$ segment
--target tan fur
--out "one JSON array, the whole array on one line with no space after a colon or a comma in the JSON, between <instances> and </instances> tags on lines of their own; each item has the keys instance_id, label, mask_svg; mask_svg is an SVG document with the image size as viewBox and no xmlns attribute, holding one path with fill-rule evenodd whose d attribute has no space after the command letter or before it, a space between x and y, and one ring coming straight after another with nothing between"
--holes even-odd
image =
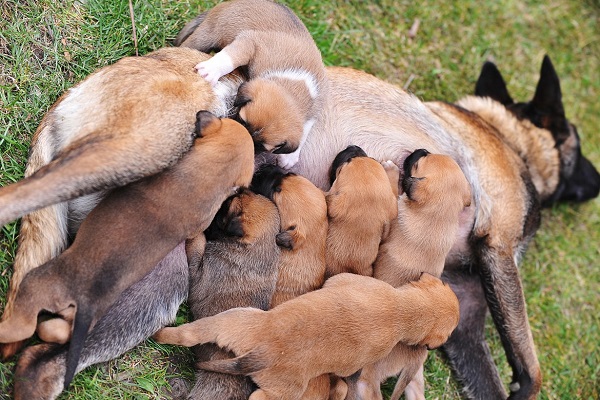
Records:
<instances>
[{"instance_id":1,"label":"tan fur","mask_svg":"<svg viewBox=\"0 0 600 400\"><path fill-rule=\"evenodd\" d=\"M163 173L115 190L98 205L84 221L72 246L56 258L27 274L17 293L11 314L0 323L0 342L7 343L25 339L32 335L36 327L38 311L46 310L56 314L75 306L77 310L75 321L83 310L90 312L91 327L123 290L141 278L150 270L173 248L185 238L194 236L207 227L221 204L233 189L250 183L253 170L253 145L248 132L238 123L226 119L220 120L205 112L201 115L202 135L178 164ZM52 291L43 290L51 285Z\"/></svg>"},{"instance_id":2,"label":"tan fur","mask_svg":"<svg viewBox=\"0 0 600 400\"><path fill-rule=\"evenodd\" d=\"M291 153L299 150L310 128L305 129L305 125L316 118L320 111L326 89L325 71L320 52L310 34L299 18L286 6L267 0L234 0L221 3L188 23L176 40L176 44L206 52L215 49L221 50L211 60L198 64L197 68L200 74L213 81L225 73L241 66L248 66L249 82L241 87L238 97L241 106L240 116L248 125L256 141L263 144L266 150L277 148L279 153ZM293 165L297 159L297 154L283 162Z\"/></svg>"},{"instance_id":3,"label":"tan fur","mask_svg":"<svg viewBox=\"0 0 600 400\"><path fill-rule=\"evenodd\" d=\"M325 244L328 226L327 217L327 207L324 193L303 177L296 175L288 175L282 181L281 190L273 194L273 199L279 211L281 220L281 231L277 238L279 242L285 241L286 245L281 253L276 291L271 302L271 308L298 296L321 287L325 281Z\"/></svg>"},{"instance_id":4,"label":"tan fur","mask_svg":"<svg viewBox=\"0 0 600 400\"><path fill-rule=\"evenodd\" d=\"M471 204L471 193L469 185L462 171L453 159L448 156L429 154L417 161L410 170L403 172L403 181L413 181L408 193L402 193L398 205L398 219L393 222L389 237L383 241L373 268L375 278L383 280L396 288L416 279L423 271L440 278L444 266L445 259L450 249L459 226L459 217L463 209ZM355 386L351 385L349 399L377 400L381 398L380 385L386 378L400 374L392 398L397 399L418 372L428 354L425 349L415 349L399 343L387 357L363 368L361 375ZM418 389L419 385L413 384L412 387Z\"/></svg>"},{"instance_id":5,"label":"tan fur","mask_svg":"<svg viewBox=\"0 0 600 400\"><path fill-rule=\"evenodd\" d=\"M327 276L332 276L345 271L367 276L373 276L373 263L376 259L380 243L388 236L390 224L398 217L398 207L397 203L399 171L397 166L390 162L385 167L370 157L355 157L338 168L337 176L327 195L327 202L329 221L326 256Z\"/></svg>"},{"instance_id":6,"label":"tan fur","mask_svg":"<svg viewBox=\"0 0 600 400\"><path fill-rule=\"evenodd\" d=\"M216 96L216 92L239 85L239 79L225 80L221 88L214 89L194 72L193 66L209 57L192 49L164 48L142 57L127 57L112 65L102 68L63 94L45 115L33 138L24 180L0 189L0 225L29 212L22 220L19 236L19 250L16 255L3 318L10 316L19 285L28 272L61 253L68 245L67 234L74 235L81 220L100 199L91 200L89 205L74 207L78 212L67 215L69 205L65 201L82 195L122 185L145 176L151 175L175 163L192 144L196 111L205 109L222 114L228 107L223 99ZM13 355L19 345L2 347L3 357Z\"/></svg>"},{"instance_id":7,"label":"tan fur","mask_svg":"<svg viewBox=\"0 0 600 400\"><path fill-rule=\"evenodd\" d=\"M239 357L219 363L201 363L199 367L222 372L250 375L260 388L253 396L269 399L300 399L310 379L329 372L339 376L349 376L365 365L389 353L397 342L415 346L436 347L444 343L458 322L458 302L452 290L438 279L426 274L417 281L396 289L382 281L359 275L344 273L330 278L321 289L308 293L286 302L268 311L246 308L233 309L220 314L174 328L164 328L153 336L158 342L192 346L199 343L213 342L232 351Z\"/></svg>"}]
</instances>

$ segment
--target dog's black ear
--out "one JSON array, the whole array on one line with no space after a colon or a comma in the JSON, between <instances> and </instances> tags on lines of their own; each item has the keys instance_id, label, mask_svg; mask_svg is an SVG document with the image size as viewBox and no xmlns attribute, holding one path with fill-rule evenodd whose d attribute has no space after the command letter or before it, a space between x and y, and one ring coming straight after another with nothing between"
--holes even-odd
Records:
<instances>
[{"instance_id":1,"label":"dog's black ear","mask_svg":"<svg viewBox=\"0 0 600 400\"><path fill-rule=\"evenodd\" d=\"M506 106L515 103L508 92L505 81L494 63L486 61L483 66L475 88L475 95L479 97L489 97L497 101Z\"/></svg>"},{"instance_id":2,"label":"dog's black ear","mask_svg":"<svg viewBox=\"0 0 600 400\"><path fill-rule=\"evenodd\" d=\"M271 200L273 200L273 193L281 191L281 186L284 178L289 175L293 175L277 165L271 164L264 164L255 172L249 189L255 193L265 196Z\"/></svg>"},{"instance_id":3,"label":"dog's black ear","mask_svg":"<svg viewBox=\"0 0 600 400\"><path fill-rule=\"evenodd\" d=\"M332 185L336 178L338 169L345 163L356 157L367 157L367 155L361 147L354 145L350 145L345 149L338 153L332 162L329 174L330 185Z\"/></svg>"},{"instance_id":4,"label":"dog's black ear","mask_svg":"<svg viewBox=\"0 0 600 400\"><path fill-rule=\"evenodd\" d=\"M292 230L286 230L288 231L281 232L276 235L276 243L278 246L288 250L292 250L294 246L294 241L293 237L291 233Z\"/></svg>"},{"instance_id":5,"label":"dog's black ear","mask_svg":"<svg viewBox=\"0 0 600 400\"><path fill-rule=\"evenodd\" d=\"M247 84L246 82L242 84L241 84L238 90L236 97L234 101L234 107L242 107L252 100L246 89L247 88Z\"/></svg>"},{"instance_id":6,"label":"dog's black ear","mask_svg":"<svg viewBox=\"0 0 600 400\"><path fill-rule=\"evenodd\" d=\"M210 112L205 110L197 111L196 117L195 130L196 135L200 137L202 136L202 132L206 127L215 122L218 118Z\"/></svg>"},{"instance_id":7,"label":"dog's black ear","mask_svg":"<svg viewBox=\"0 0 600 400\"><path fill-rule=\"evenodd\" d=\"M560 81L558 76L549 57L546 55L543 60L540 74L540 78L536 88L535 95L531 103L537 110L544 114L560 116L564 116L564 110L562 102L562 94L560 86Z\"/></svg>"}]
</instances>

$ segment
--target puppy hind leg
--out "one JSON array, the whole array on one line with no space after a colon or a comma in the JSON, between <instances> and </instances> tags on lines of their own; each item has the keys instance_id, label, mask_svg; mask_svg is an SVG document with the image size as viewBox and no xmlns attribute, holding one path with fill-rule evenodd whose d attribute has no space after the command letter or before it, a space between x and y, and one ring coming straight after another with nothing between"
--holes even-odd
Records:
<instances>
[{"instance_id":1,"label":"puppy hind leg","mask_svg":"<svg viewBox=\"0 0 600 400\"><path fill-rule=\"evenodd\" d=\"M422 364L415 373L408 372L407 369L402 371L391 396L389 400L399 400L403 392L404 392L406 400L425 400L425 396L424 394L425 390L424 371L423 364ZM412 374L412 379L409 378ZM410 381L407 384L406 381Z\"/></svg>"},{"instance_id":2,"label":"puppy hind leg","mask_svg":"<svg viewBox=\"0 0 600 400\"><path fill-rule=\"evenodd\" d=\"M459 299L460 309L460 319L457 327L442 348L443 352L447 355L450 365L458 380L462 382L467 398L492 399L505 399L507 395L500 378L486 341L484 333L485 319L487 312L487 307L479 275L463 272L457 272L443 274L444 281L448 282Z\"/></svg>"}]
</instances>

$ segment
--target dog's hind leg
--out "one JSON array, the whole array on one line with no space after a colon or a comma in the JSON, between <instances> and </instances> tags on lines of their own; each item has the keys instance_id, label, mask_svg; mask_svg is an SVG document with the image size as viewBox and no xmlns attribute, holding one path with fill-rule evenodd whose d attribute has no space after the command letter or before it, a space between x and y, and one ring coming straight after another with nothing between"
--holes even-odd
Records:
<instances>
[{"instance_id":1,"label":"dog's hind leg","mask_svg":"<svg viewBox=\"0 0 600 400\"><path fill-rule=\"evenodd\" d=\"M505 399L507 395L497 370L484 335L485 318L488 310L480 278L478 274L471 274L467 271L456 271L450 272L444 271L443 280L449 283L459 300L460 308L460 319L459 324L442 348L449 360L451 366L458 380L463 384L464 392L468 398L479 399Z\"/></svg>"}]
</instances>

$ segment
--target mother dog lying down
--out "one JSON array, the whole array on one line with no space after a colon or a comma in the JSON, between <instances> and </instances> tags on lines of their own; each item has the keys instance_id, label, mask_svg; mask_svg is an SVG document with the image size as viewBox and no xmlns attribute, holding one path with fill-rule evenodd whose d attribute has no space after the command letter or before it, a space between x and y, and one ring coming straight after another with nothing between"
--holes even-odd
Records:
<instances>
[{"instance_id":1,"label":"mother dog lying down","mask_svg":"<svg viewBox=\"0 0 600 400\"><path fill-rule=\"evenodd\" d=\"M416 98L370 75L349 69L329 68L327 74L331 87L331 95L294 170L308 177L322 188L327 188L327 170L335 155L350 144L357 144L379 161L391 159L398 163L417 147L448 154L457 160L471 183L474 195L472 206L464 213L461 230L448 260L445 274L461 301L461 319L458 327L444 347L457 374L472 398L505 398L506 393L486 344L483 329L488 300L514 372L513 396L521 398L533 397L539 390L541 376L528 324L517 266L518 261L539 224L539 204L568 200L583 201L597 196L600 185L600 175L581 153L577 132L564 116L559 81L550 61L545 59L534 99L528 103L514 104L499 73L493 64L486 64L478 82L476 95L458 106L442 103L422 103ZM41 210L37 215L26 217L21 229L21 240L15 263L15 271L33 269L63 248L67 239L66 218L89 211L80 204L73 204L69 212L64 206L58 207L62 216L59 220L50 212ZM57 133L40 127L33 154L52 153ZM31 156L27 170L37 170L50 160ZM234 97L221 94L209 102L213 105ZM57 232L51 239L43 234L49 227ZM64 138L67 145L75 138Z\"/></svg>"}]
</instances>

